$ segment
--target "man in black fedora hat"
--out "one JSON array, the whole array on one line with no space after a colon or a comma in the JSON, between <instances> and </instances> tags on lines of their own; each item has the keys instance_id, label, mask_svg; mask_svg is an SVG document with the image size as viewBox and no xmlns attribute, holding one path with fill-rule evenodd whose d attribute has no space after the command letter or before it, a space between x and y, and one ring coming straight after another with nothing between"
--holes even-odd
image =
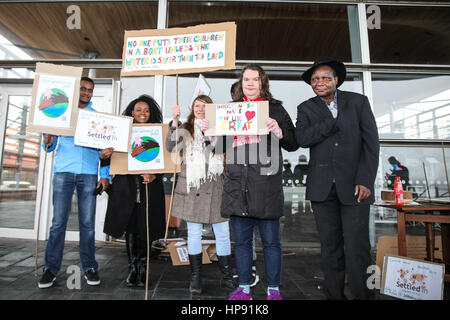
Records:
<instances>
[{"instance_id":1,"label":"man in black fedora hat","mask_svg":"<svg viewBox=\"0 0 450 320\"><path fill-rule=\"evenodd\" d=\"M354 299L368 299L369 293L366 283L368 275L367 268L371 263L369 233L369 209L374 200L374 183L378 167L379 145L377 126L367 97L363 95L336 89L345 81L346 69L343 63L330 58L324 57L315 62L302 76L303 80L311 86L316 96L300 104L297 108L296 137L301 147L310 148L309 173L307 179L306 199L310 200L315 217L321 243L322 260L325 279L325 292L328 299L345 299L344 286L346 273Z\"/></svg>"}]
</instances>

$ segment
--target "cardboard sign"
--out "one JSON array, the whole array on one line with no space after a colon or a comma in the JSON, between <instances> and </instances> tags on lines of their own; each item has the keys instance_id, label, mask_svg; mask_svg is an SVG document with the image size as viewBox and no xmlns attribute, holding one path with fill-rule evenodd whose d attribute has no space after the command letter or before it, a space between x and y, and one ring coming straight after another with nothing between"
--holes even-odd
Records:
<instances>
[{"instance_id":1,"label":"cardboard sign","mask_svg":"<svg viewBox=\"0 0 450 320\"><path fill-rule=\"evenodd\" d=\"M123 51L121 76L163 75L202 72L207 71L235 69L236 25L233 21L224 23L199 25L194 27L144 30L134 31L125 31Z\"/></svg>"},{"instance_id":2,"label":"cardboard sign","mask_svg":"<svg viewBox=\"0 0 450 320\"><path fill-rule=\"evenodd\" d=\"M194 91L189 107L191 107L195 99L200 95L205 95L209 96L211 89L209 85L203 75L200 74L195 88Z\"/></svg>"},{"instance_id":3,"label":"cardboard sign","mask_svg":"<svg viewBox=\"0 0 450 320\"><path fill-rule=\"evenodd\" d=\"M444 286L443 282L445 271L445 265L434 263L392 255L386 255L384 259L381 293L405 300L442 300Z\"/></svg>"},{"instance_id":4,"label":"cardboard sign","mask_svg":"<svg viewBox=\"0 0 450 320\"><path fill-rule=\"evenodd\" d=\"M166 138L169 131L168 124L133 124L130 141L130 152L124 153L114 152L111 157L110 168L110 174L133 174L156 173L173 173L175 168L175 160L177 164L176 172L181 172L181 161L179 155L169 152L165 145Z\"/></svg>"},{"instance_id":5,"label":"cardboard sign","mask_svg":"<svg viewBox=\"0 0 450 320\"><path fill-rule=\"evenodd\" d=\"M77 118L80 88L80 81L82 73L82 68L44 63L37 63L32 92L32 98L28 120L27 128L31 131L57 135L74 136Z\"/></svg>"},{"instance_id":6,"label":"cardboard sign","mask_svg":"<svg viewBox=\"0 0 450 320\"><path fill-rule=\"evenodd\" d=\"M118 116L110 114L97 112L89 110L80 109L78 113L78 119L74 139L74 143L77 145L94 148L101 149L112 147L118 152L129 152L130 146L129 142L131 134L133 119L132 117L122 116Z\"/></svg>"},{"instance_id":7,"label":"cardboard sign","mask_svg":"<svg viewBox=\"0 0 450 320\"><path fill-rule=\"evenodd\" d=\"M206 136L241 135L266 135L270 133L266 125L266 121L269 116L269 105L268 101L255 101L253 102L241 102L217 104L205 104L205 116L209 123L209 127L205 133Z\"/></svg>"},{"instance_id":8,"label":"cardboard sign","mask_svg":"<svg viewBox=\"0 0 450 320\"><path fill-rule=\"evenodd\" d=\"M167 246L172 262L174 266L188 265L190 264L189 260L187 244L184 240L180 242L170 242ZM215 243L214 245L202 245L202 264L208 264L212 263L209 256L210 256L206 248L213 247L215 253ZM203 244L203 240L202 243Z\"/></svg>"}]
</instances>

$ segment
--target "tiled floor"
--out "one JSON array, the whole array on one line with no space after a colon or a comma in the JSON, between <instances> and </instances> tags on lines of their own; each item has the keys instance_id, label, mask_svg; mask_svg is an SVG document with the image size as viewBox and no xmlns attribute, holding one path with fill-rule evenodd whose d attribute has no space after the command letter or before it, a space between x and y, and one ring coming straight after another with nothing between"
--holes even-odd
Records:
<instances>
[{"instance_id":1,"label":"tiled floor","mask_svg":"<svg viewBox=\"0 0 450 320\"><path fill-rule=\"evenodd\" d=\"M128 288L125 283L128 270L125 246L120 243L97 242L96 247L96 257L100 266L99 272L102 283L95 287L88 286L82 277L79 288L69 289L76 286L75 276L66 272L69 266L80 266L77 242L66 242L62 268L53 287L46 289L40 289L36 286L41 274L46 241L40 242L39 265L39 277L34 276L34 262L35 242L31 240L0 238L0 299L17 300L142 300L146 297L144 287ZM318 238L313 215L306 213L288 214L281 221L283 252L282 281L281 292L284 300L325 300L322 288L322 276ZM151 259L148 298L152 300L225 300L231 291L219 287L219 271L217 262L203 266L203 294L194 296L189 293L190 266L173 266L169 257L160 257L156 259ZM258 257L256 265L262 281L252 290L253 299L264 300L266 296L266 283L260 241L256 240ZM395 225L387 224L377 224L376 239L381 235L396 235ZM423 226L408 226L408 234L423 234ZM373 299L380 300L393 300L394 298L380 294L375 289ZM177 233L182 236L187 234L183 223ZM449 284L445 288L445 299L450 300ZM346 296L351 299L350 290L346 286ZM375 261L375 249L372 255Z\"/></svg>"}]
</instances>

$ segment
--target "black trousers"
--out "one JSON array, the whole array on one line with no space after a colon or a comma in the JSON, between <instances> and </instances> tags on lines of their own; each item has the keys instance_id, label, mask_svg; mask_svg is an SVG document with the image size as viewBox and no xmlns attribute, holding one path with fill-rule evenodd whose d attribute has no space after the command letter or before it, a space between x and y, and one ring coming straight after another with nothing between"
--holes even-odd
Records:
<instances>
[{"instance_id":1,"label":"black trousers","mask_svg":"<svg viewBox=\"0 0 450 320\"><path fill-rule=\"evenodd\" d=\"M345 276L347 270L347 277L351 291L355 299L368 299L369 293L366 282L368 277L367 269L371 262L369 232L369 215L370 205L345 205L340 202L337 195L335 184L334 183L326 200L322 202L311 202L321 243L322 264L325 277L325 293L328 299L346 299L344 294Z\"/></svg>"}]
</instances>

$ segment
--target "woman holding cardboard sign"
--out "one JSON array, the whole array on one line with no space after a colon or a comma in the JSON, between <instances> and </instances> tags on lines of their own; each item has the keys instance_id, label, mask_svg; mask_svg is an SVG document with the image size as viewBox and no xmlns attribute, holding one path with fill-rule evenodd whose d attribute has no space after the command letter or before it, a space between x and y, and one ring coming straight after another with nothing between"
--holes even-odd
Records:
<instances>
[{"instance_id":1,"label":"woman holding cardboard sign","mask_svg":"<svg viewBox=\"0 0 450 320\"><path fill-rule=\"evenodd\" d=\"M281 270L282 254L280 238L280 226L279 219L283 214L284 201L282 183L282 168L283 162L281 148L291 152L299 148L295 138L295 128L289 115L279 100L274 100L269 90L268 76L260 66L251 63L243 69L238 82L234 101L269 101L269 116L266 122L270 135L234 136L227 136L223 138L225 142L227 159L224 174L224 190L222 198L221 213L222 217L229 217L235 242L235 256L239 279L239 288L230 295L230 300L251 300L250 286L252 282L252 242L254 225L258 226L263 246L265 269L268 283L267 300L282 300L278 289L281 282Z\"/></svg>"},{"instance_id":2,"label":"woman holding cardboard sign","mask_svg":"<svg viewBox=\"0 0 450 320\"><path fill-rule=\"evenodd\" d=\"M203 223L212 224L216 239L216 250L222 276L220 284L233 290L236 286L232 277L230 264L231 250L228 219L220 217L220 210L223 182L222 174L224 166L223 154L214 154L214 142L204 135L202 131L202 125L205 120L205 104L213 102L208 96L200 95L193 102L191 111L186 121L178 131L178 144L176 148L176 123L181 111L179 105L173 108L174 121L170 124L170 131L166 141L167 148L173 152L182 150L183 160L173 199L172 216L182 219L187 221L188 237L187 242L192 275L190 289L191 293L201 293L202 244L201 243Z\"/></svg>"},{"instance_id":3,"label":"woman holding cardboard sign","mask_svg":"<svg viewBox=\"0 0 450 320\"><path fill-rule=\"evenodd\" d=\"M145 285L146 279L147 246L146 213L146 183L148 187L149 227L150 243L164 236L165 222L165 200L161 174L143 174L141 175L116 175L112 180L112 184L106 191L109 196L103 232L116 238L120 238L125 233L126 244L129 263L129 273L126 281L128 286ZM149 96L143 95L129 103L123 115L134 117L133 123L162 123L162 115L159 107L155 100ZM139 149L147 149L153 147L148 143L141 141L141 147L135 147L133 152ZM103 153L111 156L112 150L105 149Z\"/></svg>"}]
</instances>

